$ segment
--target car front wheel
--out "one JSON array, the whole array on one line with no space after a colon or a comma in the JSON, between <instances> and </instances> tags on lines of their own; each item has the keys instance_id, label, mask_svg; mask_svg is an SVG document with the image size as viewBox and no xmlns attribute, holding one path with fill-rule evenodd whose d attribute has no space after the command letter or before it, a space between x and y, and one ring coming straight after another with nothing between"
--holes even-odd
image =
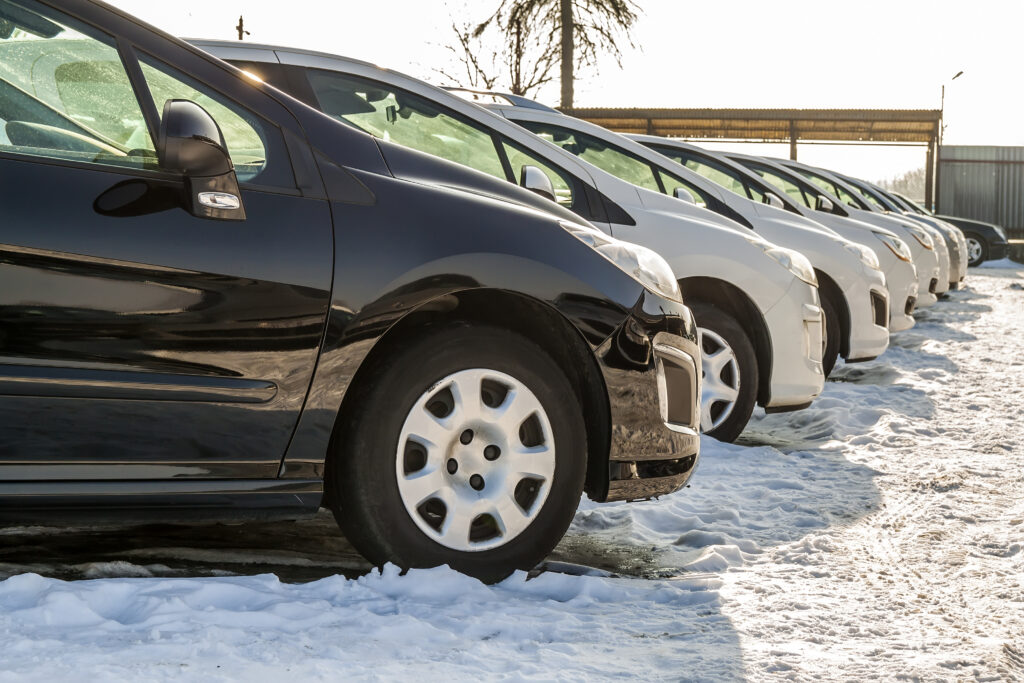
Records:
<instances>
[{"instance_id":1,"label":"car front wheel","mask_svg":"<svg viewBox=\"0 0 1024 683\"><path fill-rule=\"evenodd\" d=\"M432 332L373 369L373 379L357 392L327 476L335 516L352 544L374 564L390 562L404 568L446 565L489 582L502 579L516 569L531 569L554 548L571 522L581 496L587 462L587 441L580 401L560 367L538 345L514 333L492 328L461 326Z\"/></svg>"},{"instance_id":2,"label":"car front wheel","mask_svg":"<svg viewBox=\"0 0 1024 683\"><path fill-rule=\"evenodd\" d=\"M987 259L988 251L986 240L974 234L965 234L969 261L969 266L973 267L977 267Z\"/></svg>"},{"instance_id":3,"label":"car front wheel","mask_svg":"<svg viewBox=\"0 0 1024 683\"><path fill-rule=\"evenodd\" d=\"M736 320L715 306L701 302L690 303L698 329L702 354L701 431L721 441L731 442L736 439L748 423L755 404L758 390L758 367L755 351L746 333Z\"/></svg>"}]
</instances>

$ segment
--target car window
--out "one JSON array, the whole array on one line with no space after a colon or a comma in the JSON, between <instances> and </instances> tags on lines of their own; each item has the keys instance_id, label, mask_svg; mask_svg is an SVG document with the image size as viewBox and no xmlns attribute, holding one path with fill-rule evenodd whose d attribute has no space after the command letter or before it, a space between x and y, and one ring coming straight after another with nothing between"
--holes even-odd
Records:
<instances>
[{"instance_id":1,"label":"car window","mask_svg":"<svg viewBox=\"0 0 1024 683\"><path fill-rule=\"evenodd\" d=\"M0 151L105 165L140 168L156 168L155 147L136 97L113 40L35 3L25 2L18 6L26 18L24 27L10 21L0 35L0 118L3 128L0 138Z\"/></svg>"},{"instance_id":2,"label":"car window","mask_svg":"<svg viewBox=\"0 0 1024 683\"><path fill-rule=\"evenodd\" d=\"M318 69L306 69L307 78L323 112L379 138L461 164L504 180L508 178L490 133L470 123L455 113L413 93L370 80Z\"/></svg>"},{"instance_id":3,"label":"car window","mask_svg":"<svg viewBox=\"0 0 1024 683\"><path fill-rule=\"evenodd\" d=\"M677 187L682 187L687 190L694 199L696 204L702 208L708 208L708 198L705 192L693 184L663 170L659 168L657 172L661 181L665 193L669 195L674 196Z\"/></svg>"},{"instance_id":4,"label":"car window","mask_svg":"<svg viewBox=\"0 0 1024 683\"><path fill-rule=\"evenodd\" d=\"M796 169L812 183L822 189L826 192L838 198L844 203L855 208L864 209L868 208L865 202L838 185L824 178L803 169Z\"/></svg>"},{"instance_id":5,"label":"car window","mask_svg":"<svg viewBox=\"0 0 1024 683\"><path fill-rule=\"evenodd\" d=\"M648 163L624 150L593 136L566 128L533 121L516 121L521 125L542 138L557 145L606 172L629 183L658 192L662 192L652 166Z\"/></svg>"},{"instance_id":6,"label":"car window","mask_svg":"<svg viewBox=\"0 0 1024 683\"><path fill-rule=\"evenodd\" d=\"M158 115L162 117L165 104L168 100L181 99L193 101L207 111L217 123L223 135L239 181L271 185L294 186L289 162L283 158L269 167L268 138L272 128L250 112L218 95L210 95L206 89L189 77L172 68L142 55L140 62L143 75L157 109Z\"/></svg>"},{"instance_id":7,"label":"car window","mask_svg":"<svg viewBox=\"0 0 1024 683\"><path fill-rule=\"evenodd\" d=\"M658 147L657 151L732 192L742 197L763 203L765 199L764 193L759 189L749 184L742 176L726 166L716 163L701 156L676 148L664 148Z\"/></svg>"},{"instance_id":8,"label":"car window","mask_svg":"<svg viewBox=\"0 0 1024 683\"><path fill-rule=\"evenodd\" d=\"M808 197L801 187L794 183L790 180L767 169L759 167L754 167L754 172L758 173L765 181L773 185L784 192L794 201L799 204L809 208L814 208L814 200Z\"/></svg>"},{"instance_id":9,"label":"car window","mask_svg":"<svg viewBox=\"0 0 1024 683\"><path fill-rule=\"evenodd\" d=\"M535 166L545 173L551 181L555 192L556 202L570 208L574 199L571 180L567 176L528 151L504 139L501 144L518 182L523 166L529 165Z\"/></svg>"},{"instance_id":10,"label":"car window","mask_svg":"<svg viewBox=\"0 0 1024 683\"><path fill-rule=\"evenodd\" d=\"M851 186L859 193L862 198L883 211L888 211L889 207L883 202L872 194L855 185Z\"/></svg>"}]
</instances>

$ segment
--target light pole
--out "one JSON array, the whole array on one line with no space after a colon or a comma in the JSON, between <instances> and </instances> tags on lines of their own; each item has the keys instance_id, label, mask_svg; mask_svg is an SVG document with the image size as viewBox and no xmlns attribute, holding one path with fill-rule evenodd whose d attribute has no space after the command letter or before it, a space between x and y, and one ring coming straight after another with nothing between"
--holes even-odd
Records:
<instances>
[{"instance_id":1,"label":"light pole","mask_svg":"<svg viewBox=\"0 0 1024 683\"><path fill-rule=\"evenodd\" d=\"M941 85L940 108L940 117L937 144L933 154L929 148L927 171L934 171L934 187L929 182L926 186L926 200L934 198L931 208L938 211L940 190L941 158L941 151L946 125L944 119L945 82ZM952 82L964 74L964 70L959 70L948 82ZM932 173L926 173L926 177L932 175Z\"/></svg>"}]
</instances>

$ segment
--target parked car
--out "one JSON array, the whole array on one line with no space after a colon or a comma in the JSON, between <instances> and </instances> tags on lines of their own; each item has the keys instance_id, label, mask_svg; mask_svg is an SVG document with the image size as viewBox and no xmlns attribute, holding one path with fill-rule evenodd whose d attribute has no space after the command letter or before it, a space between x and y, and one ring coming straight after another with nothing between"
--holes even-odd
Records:
<instances>
[{"instance_id":1,"label":"parked car","mask_svg":"<svg viewBox=\"0 0 1024 683\"><path fill-rule=\"evenodd\" d=\"M591 123L552 110L497 99L487 107L602 170L639 187L676 196L681 188L700 205L741 224L771 242L797 251L808 257L814 267L825 324L825 349L822 362L826 376L830 373L840 353L850 360L872 360L888 347L888 292L874 252L847 240L818 223L790 213L766 202L777 197L762 191L763 182L757 178L727 178L723 169L686 160L682 163L623 136ZM729 183L729 191L716 182Z\"/></svg>"},{"instance_id":2,"label":"parked car","mask_svg":"<svg viewBox=\"0 0 1024 683\"><path fill-rule=\"evenodd\" d=\"M966 243L959 229L940 220L920 215L904 206L899 200L891 196L883 189L872 183L836 173L837 176L845 180L861 192L863 196L881 210L912 219L929 229L938 246L945 247L949 265L945 282L948 282L948 289L956 289L966 274L967 266L966 260L963 256L966 252Z\"/></svg>"},{"instance_id":3,"label":"parked car","mask_svg":"<svg viewBox=\"0 0 1024 683\"><path fill-rule=\"evenodd\" d=\"M650 165L653 173L659 176L666 192L683 185L701 204L727 215L732 215L771 241L798 250L810 259L815 268L826 325L826 348L822 361L827 376L840 355L849 362L868 361L880 355L888 345L889 290L876 253L868 247L846 238L825 225L803 215L771 185L742 166L688 143L652 136L621 136L578 119L552 117L549 122L530 122L525 125L536 133L552 136L563 145L574 145L597 165L605 164L609 171L626 166L618 159L630 157ZM587 136L601 141L586 144Z\"/></svg>"},{"instance_id":4,"label":"parked car","mask_svg":"<svg viewBox=\"0 0 1024 683\"><path fill-rule=\"evenodd\" d=\"M821 315L813 269L804 256L766 241L729 219L686 202L624 182L456 94L396 72L353 59L288 48L199 40L193 43L320 107L328 115L385 139L483 171L510 184L519 183L563 205L609 234L653 249L669 261L701 330L703 361L702 430L719 439L732 440L743 430L756 403L771 411L799 409L807 405L823 390Z\"/></svg>"},{"instance_id":5,"label":"parked car","mask_svg":"<svg viewBox=\"0 0 1024 683\"><path fill-rule=\"evenodd\" d=\"M917 271L912 261L912 255L908 245L891 231L851 218L840 200L814 185L803 176L774 162L759 157L730 152L717 154L757 174L778 190L787 206L821 222L845 237L874 249L886 278L891 300L889 324L890 331L902 331L914 326L915 320L912 314L916 306L918 291ZM674 145L687 143L672 141Z\"/></svg>"},{"instance_id":6,"label":"parked car","mask_svg":"<svg viewBox=\"0 0 1024 683\"><path fill-rule=\"evenodd\" d=\"M667 262L648 249L617 240L580 220L560 218L534 193L385 141L334 120L117 10L86 0L0 0L0 202L4 208L0 300L0 515L8 524L292 518L330 507L353 544L372 562L411 567L445 564L489 580L535 565L563 536L584 489L596 501L646 498L675 491L687 482L698 459L699 348L695 326Z\"/></svg>"},{"instance_id":7,"label":"parked car","mask_svg":"<svg viewBox=\"0 0 1024 683\"><path fill-rule=\"evenodd\" d=\"M892 193L900 199L912 210L923 216L933 216L959 228L963 234L966 245L968 266L975 267L987 260L997 260L1005 258L1009 255L1009 245L1005 230L1001 226L986 222L944 215L937 215L926 209L920 204L904 195L896 193Z\"/></svg>"},{"instance_id":8,"label":"parked car","mask_svg":"<svg viewBox=\"0 0 1024 683\"><path fill-rule=\"evenodd\" d=\"M936 302L940 284L940 268L934 240L924 227L907 219L901 219L874 209L868 201L862 198L857 190L844 181L827 172L796 161L767 158L802 175L813 184L840 200L842 208L832 207L835 212L891 231L898 235L911 249L913 260L918 273L918 298L916 304L918 308L931 306Z\"/></svg>"}]
</instances>

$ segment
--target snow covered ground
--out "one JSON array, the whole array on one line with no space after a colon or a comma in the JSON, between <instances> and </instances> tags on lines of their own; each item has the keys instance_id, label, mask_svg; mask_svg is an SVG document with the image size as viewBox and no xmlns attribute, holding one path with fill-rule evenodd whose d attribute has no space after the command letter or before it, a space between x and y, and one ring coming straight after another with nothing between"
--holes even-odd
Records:
<instances>
[{"instance_id":1,"label":"snow covered ground","mask_svg":"<svg viewBox=\"0 0 1024 683\"><path fill-rule=\"evenodd\" d=\"M709 680L1024 680L1024 360L1024 269L1010 262L971 271L968 287L920 314L917 328L894 336L890 350L876 362L841 367L810 410L758 418L736 446L705 440L702 463L689 488L653 502L601 506L585 502L553 560L610 568L618 576L545 573L529 581L521 573L491 588L443 568L400 575L390 569L349 579L337 575L303 584L282 583L275 575L181 577L138 550L126 560L79 567L80 576L119 576L69 582L25 572L0 582L0 680L237 680L410 678L430 680L474 678Z\"/></svg>"}]
</instances>

